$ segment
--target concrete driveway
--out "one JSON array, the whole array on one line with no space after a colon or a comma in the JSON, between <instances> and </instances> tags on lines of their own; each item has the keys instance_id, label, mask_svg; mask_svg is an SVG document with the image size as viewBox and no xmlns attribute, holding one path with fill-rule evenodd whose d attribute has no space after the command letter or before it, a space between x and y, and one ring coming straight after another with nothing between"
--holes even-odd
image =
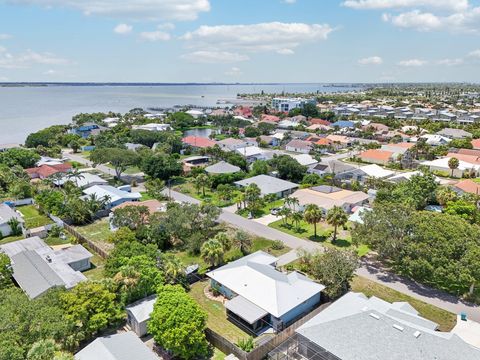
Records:
<instances>
[{"instance_id":1,"label":"concrete driveway","mask_svg":"<svg viewBox=\"0 0 480 360\"><path fill-rule=\"evenodd\" d=\"M254 221L261 224L268 226L269 224L281 219L281 217L275 215L269 214L259 218L255 219L251 219Z\"/></svg>"}]
</instances>

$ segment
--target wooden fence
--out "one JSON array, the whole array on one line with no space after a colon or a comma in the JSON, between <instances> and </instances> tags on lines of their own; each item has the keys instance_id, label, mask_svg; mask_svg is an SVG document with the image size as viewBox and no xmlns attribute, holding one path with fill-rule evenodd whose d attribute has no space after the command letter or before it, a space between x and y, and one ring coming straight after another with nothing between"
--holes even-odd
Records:
<instances>
[{"instance_id":1,"label":"wooden fence","mask_svg":"<svg viewBox=\"0 0 480 360\"><path fill-rule=\"evenodd\" d=\"M312 311L264 343L255 348L250 352L246 352L219 334L210 329L207 329L206 334L207 339L210 343L221 351L226 354L234 354L239 360L260 360L265 358L269 352L273 350L285 341L295 334L296 329L297 329L322 311L331 304L329 303L325 303L316 308Z\"/></svg>"},{"instance_id":2,"label":"wooden fence","mask_svg":"<svg viewBox=\"0 0 480 360\"><path fill-rule=\"evenodd\" d=\"M64 224L64 229L70 233L71 235L75 237L79 244L86 244L91 250L95 251L98 255L104 259L108 258L108 253L99 247L94 243L83 235L78 232L71 226L65 223Z\"/></svg>"}]
</instances>

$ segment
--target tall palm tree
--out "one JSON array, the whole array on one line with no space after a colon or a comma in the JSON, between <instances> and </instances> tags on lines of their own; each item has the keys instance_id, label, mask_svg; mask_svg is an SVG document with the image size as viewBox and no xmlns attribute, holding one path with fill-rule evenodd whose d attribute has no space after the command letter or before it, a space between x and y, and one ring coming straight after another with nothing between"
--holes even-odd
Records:
<instances>
[{"instance_id":1,"label":"tall palm tree","mask_svg":"<svg viewBox=\"0 0 480 360\"><path fill-rule=\"evenodd\" d=\"M312 224L313 224L314 228L314 237L316 240L317 236L317 224L322 220L324 216L323 212L318 206L314 204L309 204L311 205L308 205L304 213L304 218L307 223Z\"/></svg>"},{"instance_id":2,"label":"tall palm tree","mask_svg":"<svg viewBox=\"0 0 480 360\"><path fill-rule=\"evenodd\" d=\"M292 217L292 221L295 223L296 229L299 229L299 225L301 221L303 218L303 214L300 212L293 212Z\"/></svg>"},{"instance_id":3,"label":"tall palm tree","mask_svg":"<svg viewBox=\"0 0 480 360\"><path fill-rule=\"evenodd\" d=\"M232 246L232 244L231 240L225 232L219 232L221 233L217 233L214 237L214 241L215 240L221 243L224 250L226 252L230 250Z\"/></svg>"},{"instance_id":4,"label":"tall palm tree","mask_svg":"<svg viewBox=\"0 0 480 360\"><path fill-rule=\"evenodd\" d=\"M453 177L454 171L456 169L458 169L459 165L459 160L457 158L453 157L449 159L448 164L448 165L451 170L451 177Z\"/></svg>"},{"instance_id":5,"label":"tall palm tree","mask_svg":"<svg viewBox=\"0 0 480 360\"><path fill-rule=\"evenodd\" d=\"M238 230L235 234L234 241L235 246L238 247L243 255L247 255L249 253L252 246L252 242L251 238L248 233L242 230Z\"/></svg>"},{"instance_id":6,"label":"tall palm tree","mask_svg":"<svg viewBox=\"0 0 480 360\"><path fill-rule=\"evenodd\" d=\"M66 175L67 179L75 182L75 183L78 187L78 180L84 179L85 177L78 169L74 169Z\"/></svg>"},{"instance_id":7,"label":"tall palm tree","mask_svg":"<svg viewBox=\"0 0 480 360\"><path fill-rule=\"evenodd\" d=\"M334 206L334 207L330 209L327 213L327 218L326 216L327 223L333 226L334 226L334 233L332 242L335 243L337 238L337 234L338 226L343 226L347 223L348 219L346 212L342 208L338 206Z\"/></svg>"},{"instance_id":8,"label":"tall palm tree","mask_svg":"<svg viewBox=\"0 0 480 360\"><path fill-rule=\"evenodd\" d=\"M210 186L210 179L208 175L206 174L199 174L196 178L195 180L201 188L203 197L205 197L205 188L208 186Z\"/></svg>"},{"instance_id":9,"label":"tall palm tree","mask_svg":"<svg viewBox=\"0 0 480 360\"><path fill-rule=\"evenodd\" d=\"M163 271L165 278L165 282L169 284L174 284L181 283L185 276L185 268L183 264L178 257L173 254L162 254L160 260L159 266Z\"/></svg>"},{"instance_id":10,"label":"tall palm tree","mask_svg":"<svg viewBox=\"0 0 480 360\"><path fill-rule=\"evenodd\" d=\"M205 262L206 262L212 267L219 265L223 262L223 256L224 258L225 251L222 245L217 239L212 239L205 242L201 247L201 256Z\"/></svg>"}]
</instances>

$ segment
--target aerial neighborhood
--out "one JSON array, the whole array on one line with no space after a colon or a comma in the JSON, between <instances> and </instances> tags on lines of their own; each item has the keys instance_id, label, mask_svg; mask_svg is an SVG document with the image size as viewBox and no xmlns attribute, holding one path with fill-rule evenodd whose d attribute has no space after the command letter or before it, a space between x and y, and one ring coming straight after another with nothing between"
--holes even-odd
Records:
<instances>
[{"instance_id":1,"label":"aerial neighborhood","mask_svg":"<svg viewBox=\"0 0 480 360\"><path fill-rule=\"evenodd\" d=\"M232 104L131 109L128 113L83 113L75 115L70 124L56 125L31 133L22 144L0 145L0 319L0 360L44 359L109 360L200 359L281 360L285 359L354 360L387 359L480 360L480 89L459 84L445 87L428 85L376 86L340 93L239 94ZM42 351L50 356L32 357Z\"/></svg>"}]
</instances>

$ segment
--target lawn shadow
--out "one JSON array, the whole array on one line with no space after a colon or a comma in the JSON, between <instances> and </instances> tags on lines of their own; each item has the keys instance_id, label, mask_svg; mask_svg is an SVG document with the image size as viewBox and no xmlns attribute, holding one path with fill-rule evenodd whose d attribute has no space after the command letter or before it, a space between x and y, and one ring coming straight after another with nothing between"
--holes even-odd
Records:
<instances>
[{"instance_id":1,"label":"lawn shadow","mask_svg":"<svg viewBox=\"0 0 480 360\"><path fill-rule=\"evenodd\" d=\"M343 239L337 239L336 241L332 241L332 245L339 247L350 247L352 246L351 242L348 241Z\"/></svg>"}]
</instances>

